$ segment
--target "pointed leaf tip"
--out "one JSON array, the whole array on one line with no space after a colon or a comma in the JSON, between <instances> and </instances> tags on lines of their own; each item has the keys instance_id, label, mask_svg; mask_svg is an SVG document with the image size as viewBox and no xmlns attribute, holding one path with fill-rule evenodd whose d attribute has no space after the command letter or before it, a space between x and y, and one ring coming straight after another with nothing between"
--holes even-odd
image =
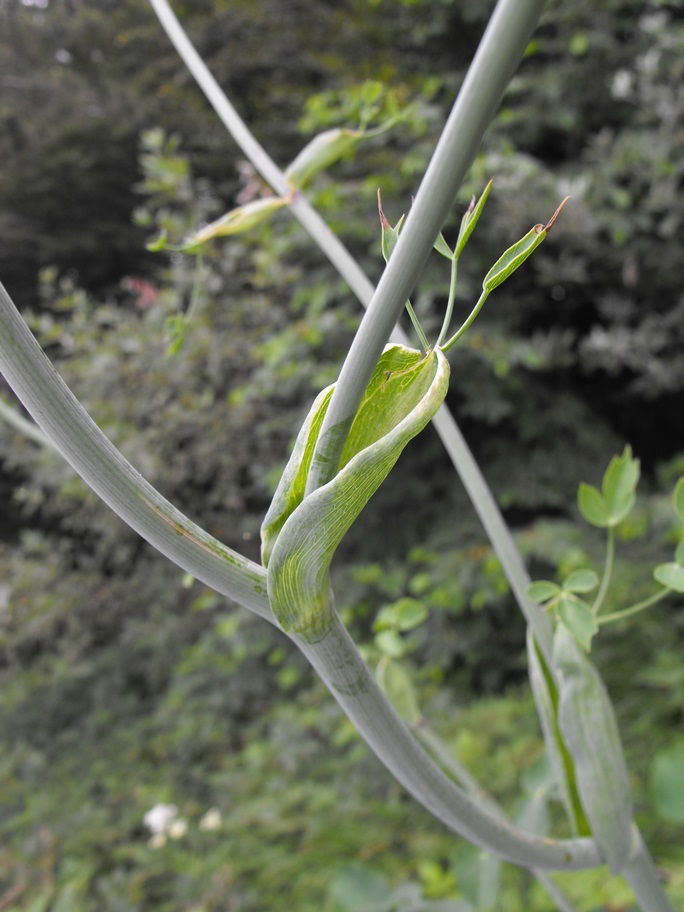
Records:
<instances>
[{"instance_id":1,"label":"pointed leaf tip","mask_svg":"<svg viewBox=\"0 0 684 912\"><path fill-rule=\"evenodd\" d=\"M562 210L566 204L571 198L571 196L567 196L559 205L555 212L551 218L544 227L543 230L548 233L551 229L559 216Z\"/></svg>"}]
</instances>

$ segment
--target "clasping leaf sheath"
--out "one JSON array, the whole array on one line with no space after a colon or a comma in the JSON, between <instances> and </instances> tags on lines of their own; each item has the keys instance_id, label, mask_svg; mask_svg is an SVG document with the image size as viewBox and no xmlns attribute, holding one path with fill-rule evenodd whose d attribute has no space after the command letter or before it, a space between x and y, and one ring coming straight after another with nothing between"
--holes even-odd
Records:
<instances>
[{"instance_id":1,"label":"clasping leaf sheath","mask_svg":"<svg viewBox=\"0 0 684 912\"><path fill-rule=\"evenodd\" d=\"M396 344L386 348L376 367L350 429L337 473L332 480L304 498L307 476L324 416L332 394L333 386L319 394L302 428L262 527L262 560L267 569L268 594L273 613L284 630L298 635L308 642L316 642L324 637L332 625L334 606L327 573L334 553L343 537L394 465L406 444L424 428L441 405L448 387L449 364L440 350L422 353Z\"/></svg>"},{"instance_id":2,"label":"clasping leaf sheath","mask_svg":"<svg viewBox=\"0 0 684 912\"><path fill-rule=\"evenodd\" d=\"M559 681L558 726L573 759L577 788L594 837L601 849L612 874L618 874L629 860L632 848L632 801L628 775L616 720L608 694L595 667L563 624L558 624L554 635L553 655Z\"/></svg>"}]
</instances>

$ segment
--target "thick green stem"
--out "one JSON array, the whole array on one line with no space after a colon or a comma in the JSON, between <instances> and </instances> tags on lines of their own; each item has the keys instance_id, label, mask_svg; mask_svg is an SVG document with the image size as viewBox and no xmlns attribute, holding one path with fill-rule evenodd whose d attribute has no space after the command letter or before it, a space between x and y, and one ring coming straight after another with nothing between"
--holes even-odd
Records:
<instances>
[{"instance_id":1,"label":"thick green stem","mask_svg":"<svg viewBox=\"0 0 684 912\"><path fill-rule=\"evenodd\" d=\"M630 861L622 872L643 912L674 912L673 908L664 892L655 866L638 830L635 825L633 829L636 848Z\"/></svg>"},{"instance_id":2,"label":"thick green stem","mask_svg":"<svg viewBox=\"0 0 684 912\"><path fill-rule=\"evenodd\" d=\"M396 246L345 361L320 435L309 478L308 491L315 490L335 474L350 425L373 369L430 252L459 188L501 100L510 79L522 56L545 4L543 0L500 0L495 10L434 153Z\"/></svg>"},{"instance_id":3,"label":"thick green stem","mask_svg":"<svg viewBox=\"0 0 684 912\"><path fill-rule=\"evenodd\" d=\"M0 368L14 391L62 454L91 487L128 524L175 563L210 586L274 624L266 595L265 570L220 543L181 513L140 476L97 427L51 365L0 284ZM458 789L425 754L388 703L336 615L331 631L321 643L313 645L294 639L372 749L414 797L454 831L473 839L477 844L518 864L569 870L601 863L600 851L592 840L574 840L558 843L543 841L505 826Z\"/></svg>"},{"instance_id":4,"label":"thick green stem","mask_svg":"<svg viewBox=\"0 0 684 912\"><path fill-rule=\"evenodd\" d=\"M549 666L551 662L550 648L551 630L549 621L542 609L529 601L525 593L530 580L511 534L504 521L484 478L448 408L444 405L432 420L445 448L469 495L499 559L520 607L534 630L536 638ZM275 191L283 195L292 191L283 173L253 136L233 107L189 40L166 0L149 0L174 46L228 131L254 166ZM298 192L290 204L290 210L347 283L362 305L368 308L376 289L346 248L304 197ZM496 40L506 49L507 39L504 28L499 28L487 47L494 58L489 62L494 67L498 53ZM532 29L543 3L527 3L520 3L528 20L523 27ZM397 326L391 340L410 346L408 337ZM490 65L485 61L480 63L480 71ZM385 337L381 335L380 349Z\"/></svg>"},{"instance_id":5,"label":"thick green stem","mask_svg":"<svg viewBox=\"0 0 684 912\"><path fill-rule=\"evenodd\" d=\"M585 838L556 841L525 832L505 821L488 807L463 792L424 751L392 707L359 654L347 631L336 616L328 634L315 645L295 639L302 651L361 735L395 778L434 816L451 829L478 846L518 865L549 870L567 871L593 867L602 863L602 856L594 840Z\"/></svg>"},{"instance_id":6,"label":"thick green stem","mask_svg":"<svg viewBox=\"0 0 684 912\"><path fill-rule=\"evenodd\" d=\"M38 428L36 424L25 418L9 405L4 400L0 398L0 417L13 427L23 435L41 446L51 449L57 452L51 440Z\"/></svg>"},{"instance_id":7,"label":"thick green stem","mask_svg":"<svg viewBox=\"0 0 684 912\"><path fill-rule=\"evenodd\" d=\"M41 429L50 439L56 448L95 492L132 528L180 567L224 595L235 600L267 620L274 622L266 597L265 570L222 544L195 524L164 498L141 476L103 434L65 384L40 347L13 304L4 287L0 284L0 370Z\"/></svg>"},{"instance_id":8,"label":"thick green stem","mask_svg":"<svg viewBox=\"0 0 684 912\"><path fill-rule=\"evenodd\" d=\"M444 742L424 720L420 719L412 728L418 737L444 769L472 795L488 806L493 812L505 819L505 814L498 804L484 791L466 767L461 764ZM575 907L546 871L536 868L530 868L531 872L555 904L559 912L576 912Z\"/></svg>"}]
</instances>

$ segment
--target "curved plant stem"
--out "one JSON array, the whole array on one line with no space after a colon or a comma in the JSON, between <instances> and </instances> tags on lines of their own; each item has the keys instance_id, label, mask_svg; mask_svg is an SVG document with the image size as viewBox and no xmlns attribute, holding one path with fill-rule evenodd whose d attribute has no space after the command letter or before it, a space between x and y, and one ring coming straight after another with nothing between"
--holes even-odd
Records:
<instances>
[{"instance_id":1,"label":"curved plant stem","mask_svg":"<svg viewBox=\"0 0 684 912\"><path fill-rule=\"evenodd\" d=\"M635 825L633 831L636 848L631 860L626 866L622 873L635 896L642 912L673 912L673 908L665 894L659 880L658 873L641 835Z\"/></svg>"},{"instance_id":2,"label":"curved plant stem","mask_svg":"<svg viewBox=\"0 0 684 912\"><path fill-rule=\"evenodd\" d=\"M463 335L472 324L479 313L489 295L489 291L483 290L476 304L467 318L461 326L447 342L442 347L444 352L448 351Z\"/></svg>"},{"instance_id":3,"label":"curved plant stem","mask_svg":"<svg viewBox=\"0 0 684 912\"><path fill-rule=\"evenodd\" d=\"M591 609L594 615L597 615L600 610L608 590L611 580L614 562L615 544L615 530L613 526L608 529L604 572L601 581L600 587Z\"/></svg>"},{"instance_id":4,"label":"curved plant stem","mask_svg":"<svg viewBox=\"0 0 684 912\"><path fill-rule=\"evenodd\" d=\"M448 408L443 406L432 421L488 535L523 613L534 628L535 636L550 669L552 664L550 654L551 628L547 615L525 595L530 580L514 541L482 474ZM232 137L262 176L279 194L292 193L283 173L253 136L232 105L189 40L166 0L149 0L179 54ZM362 305L368 309L376 289L343 244L301 194L295 194L290 207L293 214L347 283ZM544 4L541 0L520 2L508 0L505 19L489 37L486 53L498 59L498 42L505 51L508 39L506 29L509 19L521 15L524 21L517 26L520 49L524 47ZM447 149L443 156L449 159L443 167L451 167L452 156L464 174L472 157L462 153L458 142L454 149ZM392 340L410 346L408 338L398 326L392 334ZM378 353L370 364L372 369L387 337L382 329L377 337ZM489 121L485 119L472 143L474 152ZM483 60L481 50L478 54L480 73L494 63ZM512 72L522 50L508 64ZM430 235L430 246L439 231L440 224ZM468 84L477 86L477 80L473 77ZM398 309L397 320L408 293ZM492 112L498 102L490 100ZM477 106L477 97L471 104Z\"/></svg>"},{"instance_id":5,"label":"curved plant stem","mask_svg":"<svg viewBox=\"0 0 684 912\"><path fill-rule=\"evenodd\" d=\"M467 768L461 764L441 738L424 719L420 718L411 728L443 768L458 782L465 788L468 793L490 808L493 813L500 815L502 819L506 819L505 813L489 794L483 791L480 785ZM536 868L530 868L531 872L553 901L560 912L576 912L575 907L546 871Z\"/></svg>"},{"instance_id":6,"label":"curved plant stem","mask_svg":"<svg viewBox=\"0 0 684 912\"><path fill-rule=\"evenodd\" d=\"M644 600L629 607L597 618L596 621L598 625L602 625L624 619L635 615L659 602L672 594L673 590L668 588L664 588Z\"/></svg>"},{"instance_id":7,"label":"curved plant stem","mask_svg":"<svg viewBox=\"0 0 684 912\"><path fill-rule=\"evenodd\" d=\"M431 347L411 304L407 299L405 306L411 322L422 347L423 353L427 353Z\"/></svg>"},{"instance_id":8,"label":"curved plant stem","mask_svg":"<svg viewBox=\"0 0 684 912\"><path fill-rule=\"evenodd\" d=\"M531 580L512 535L506 524L493 496L457 424L449 410L442 406L433 419L433 423L458 470L463 483L503 568L517 602L533 632L538 646L545 660L548 672L553 675L552 642L552 629L549 617L543 609L527 597L527 590Z\"/></svg>"},{"instance_id":9,"label":"curved plant stem","mask_svg":"<svg viewBox=\"0 0 684 912\"><path fill-rule=\"evenodd\" d=\"M52 442L40 429L34 422L28 420L8 404L0 397L0 417L4 419L9 425L13 427L23 435L41 446L51 449L58 452Z\"/></svg>"},{"instance_id":10,"label":"curved plant stem","mask_svg":"<svg viewBox=\"0 0 684 912\"><path fill-rule=\"evenodd\" d=\"M221 544L165 500L125 459L98 428L67 387L38 345L4 288L0 285L0 368L17 395L61 453L92 488L129 525L184 570L274 624L268 602L264 569ZM512 862L567 871L601 864L601 853L593 840L545 841L508 826L466 795L429 759L389 704L336 614L330 633L320 642L312 645L293 638L379 759L424 807L454 831Z\"/></svg>"},{"instance_id":11,"label":"curved plant stem","mask_svg":"<svg viewBox=\"0 0 684 912\"><path fill-rule=\"evenodd\" d=\"M15 307L4 287L0 284L0 369L18 397L56 448L95 492L132 528L180 567L224 595L237 601L263 618L274 623L266 596L265 571L258 565L228 548L196 525L156 491L133 467L103 434L65 384L40 347Z\"/></svg>"},{"instance_id":12,"label":"curved plant stem","mask_svg":"<svg viewBox=\"0 0 684 912\"><path fill-rule=\"evenodd\" d=\"M457 284L458 261L455 257L451 259L450 278L450 286L445 314L441 329L436 343L436 347L442 346L444 338L448 331L451 321L454 307Z\"/></svg>"},{"instance_id":13,"label":"curved plant stem","mask_svg":"<svg viewBox=\"0 0 684 912\"><path fill-rule=\"evenodd\" d=\"M295 641L361 735L395 778L436 818L474 844L518 865L550 870L577 870L602 864L601 852L593 839L585 838L556 841L525 832L503 820L487 806L464 793L437 765L417 742L391 705L363 660L345 627L335 614L334 622L328 634L319 642L311 645L296 637Z\"/></svg>"},{"instance_id":14,"label":"curved plant stem","mask_svg":"<svg viewBox=\"0 0 684 912\"><path fill-rule=\"evenodd\" d=\"M373 369L430 252L468 168L494 115L510 79L521 58L545 4L543 0L499 0L436 148L400 236L345 361L318 440L307 487L309 491L325 483L336 471L349 428Z\"/></svg>"},{"instance_id":15,"label":"curved plant stem","mask_svg":"<svg viewBox=\"0 0 684 912\"><path fill-rule=\"evenodd\" d=\"M343 277L359 300L366 303L372 298L374 287L355 260L321 217L301 193L292 193L292 188L282 171L251 132L225 94L189 39L171 8L167 0L150 0L151 5L182 60L195 79L219 118L242 151L258 172L277 194L290 198L290 210L310 236Z\"/></svg>"}]
</instances>

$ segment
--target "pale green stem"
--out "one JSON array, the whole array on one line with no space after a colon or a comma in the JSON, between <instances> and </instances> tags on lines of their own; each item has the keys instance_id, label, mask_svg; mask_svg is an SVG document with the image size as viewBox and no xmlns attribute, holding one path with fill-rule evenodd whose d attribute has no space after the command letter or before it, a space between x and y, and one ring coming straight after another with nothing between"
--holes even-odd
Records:
<instances>
[{"instance_id":1,"label":"pale green stem","mask_svg":"<svg viewBox=\"0 0 684 912\"><path fill-rule=\"evenodd\" d=\"M449 410L442 406L433 419L433 423L459 471L461 479L481 521L494 550L505 572L516 600L533 633L550 673L554 676L552 654L552 631L551 622L545 611L527 597L527 591L531 580L512 535L505 522L493 496L458 426Z\"/></svg>"},{"instance_id":2,"label":"pale green stem","mask_svg":"<svg viewBox=\"0 0 684 912\"><path fill-rule=\"evenodd\" d=\"M335 614L331 629L320 642L313 644L293 638L361 735L392 774L433 816L474 844L517 865L562 871L577 870L602 864L601 852L593 839L583 838L556 841L525 832L506 821L461 790L426 753L393 708L363 660L345 627Z\"/></svg>"},{"instance_id":3,"label":"pale green stem","mask_svg":"<svg viewBox=\"0 0 684 912\"><path fill-rule=\"evenodd\" d=\"M212 106L217 115L242 151L255 168L278 195L290 198L289 209L300 222L311 238L334 265L360 301L367 304L373 296L374 287L348 251L317 212L300 192L292 194L292 189L283 172L253 135L225 94L189 39L172 10L167 0L149 0L174 47Z\"/></svg>"},{"instance_id":4,"label":"pale green stem","mask_svg":"<svg viewBox=\"0 0 684 912\"><path fill-rule=\"evenodd\" d=\"M625 609L601 616L596 619L597 625L602 625L624 619L635 615L659 602L672 594L673 590L668 588L664 588L651 596Z\"/></svg>"},{"instance_id":5,"label":"pale green stem","mask_svg":"<svg viewBox=\"0 0 684 912\"><path fill-rule=\"evenodd\" d=\"M479 799L482 804L486 804L493 812L506 819L503 809L483 790L478 782L466 767L458 761L454 754L422 717L411 728L443 768L473 796ZM530 868L531 872L548 894L560 912L576 912L574 905L546 871L536 868Z\"/></svg>"},{"instance_id":6,"label":"pale green stem","mask_svg":"<svg viewBox=\"0 0 684 912\"><path fill-rule=\"evenodd\" d=\"M463 335L473 323L489 295L488 290L483 290L475 306L467 318L459 329L446 343L442 348L444 352L448 351Z\"/></svg>"},{"instance_id":7,"label":"pale green stem","mask_svg":"<svg viewBox=\"0 0 684 912\"><path fill-rule=\"evenodd\" d=\"M411 304L407 299L405 306L410 319L416 333L419 339L424 353L427 353L431 347Z\"/></svg>"},{"instance_id":8,"label":"pale green stem","mask_svg":"<svg viewBox=\"0 0 684 912\"><path fill-rule=\"evenodd\" d=\"M643 912L674 912L673 908L665 894L659 879L657 870L640 833L634 824L633 829L635 850L630 860L622 872Z\"/></svg>"},{"instance_id":9,"label":"pale green stem","mask_svg":"<svg viewBox=\"0 0 684 912\"><path fill-rule=\"evenodd\" d=\"M544 0L499 0L431 160L390 260L382 276L343 366L319 436L307 486L307 492L314 490L334 476L354 416L373 369L406 301L409 297L476 152L501 100L509 81L521 58L544 6Z\"/></svg>"},{"instance_id":10,"label":"pale green stem","mask_svg":"<svg viewBox=\"0 0 684 912\"><path fill-rule=\"evenodd\" d=\"M227 547L193 523L147 483L98 428L67 387L41 349L6 292L0 284L0 369L16 394L60 452L89 485L132 528L185 571L275 625L268 602L265 570ZM321 642L313 645L294 639L358 730L385 765L421 804L454 831L514 863L568 870L601 864L601 854L593 840L545 841L502 824L476 802L464 795L425 754L387 701L335 613L331 630Z\"/></svg>"},{"instance_id":11,"label":"pale green stem","mask_svg":"<svg viewBox=\"0 0 684 912\"><path fill-rule=\"evenodd\" d=\"M551 627L546 613L527 598L526 591L530 580L514 541L482 474L448 408L443 405L432 421L488 535L523 613L534 629L535 635L549 668L551 668ZM292 191L283 173L253 136L233 107L189 40L166 0L149 0L174 46L230 134L265 180L282 196ZM346 248L302 195L297 193L289 207L311 237L345 280L362 305L368 308L376 289ZM505 23L487 43L487 53L492 55L492 66L498 59L497 41L507 48L506 28ZM540 0L530 6L527 1L519 6L528 20L525 27L531 31L544 3ZM456 150L447 151L464 173L469 162L457 145ZM397 326L391 338L405 345L411 344L405 333ZM486 71L490 64L481 60L482 52L478 52L480 72ZM438 234L436 229L431 236L431 243ZM509 2L509 15L515 12ZM386 336L381 335L380 349ZM451 166L451 158L444 166Z\"/></svg>"},{"instance_id":12,"label":"pale green stem","mask_svg":"<svg viewBox=\"0 0 684 912\"><path fill-rule=\"evenodd\" d=\"M437 348L442 346L443 340L447 333L451 322L454 307L457 284L457 280L458 262L456 258L452 258L451 262L450 279L450 285L446 310L443 322L435 347Z\"/></svg>"},{"instance_id":13,"label":"pale green stem","mask_svg":"<svg viewBox=\"0 0 684 912\"><path fill-rule=\"evenodd\" d=\"M615 531L614 527L609 527L608 531L604 572L601 581L600 587L591 609L594 615L597 615L600 610L608 590L610 584L614 564L615 542Z\"/></svg>"},{"instance_id":14,"label":"pale green stem","mask_svg":"<svg viewBox=\"0 0 684 912\"><path fill-rule=\"evenodd\" d=\"M0 284L0 369L17 396L58 450L86 482L127 524L184 570L221 593L239 602L262 617L274 623L266 596L266 581L264 569L223 545L191 521L164 498L141 476L104 435L73 395L43 352L13 304L4 287Z\"/></svg>"},{"instance_id":15,"label":"pale green stem","mask_svg":"<svg viewBox=\"0 0 684 912\"><path fill-rule=\"evenodd\" d=\"M0 400L0 415L8 424L12 426L23 435L40 445L58 452L51 441L38 427L34 422L28 420L4 401L1 397Z\"/></svg>"}]
</instances>

